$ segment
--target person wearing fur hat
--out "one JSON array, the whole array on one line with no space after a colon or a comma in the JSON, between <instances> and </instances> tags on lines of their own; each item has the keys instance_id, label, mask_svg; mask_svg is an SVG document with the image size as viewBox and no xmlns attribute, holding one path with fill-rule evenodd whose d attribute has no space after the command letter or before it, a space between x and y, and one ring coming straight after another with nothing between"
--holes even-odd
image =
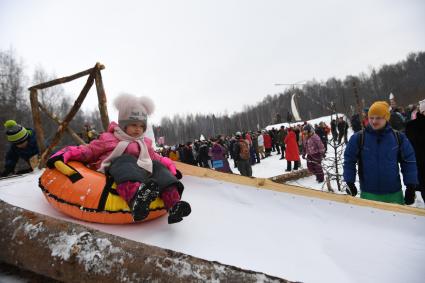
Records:
<instances>
[{"instance_id":1,"label":"person wearing fur hat","mask_svg":"<svg viewBox=\"0 0 425 283\"><path fill-rule=\"evenodd\" d=\"M307 167L310 172L316 176L316 181L320 183L324 182L324 174L323 169L321 164L323 157L325 153L325 149L323 143L321 139L315 132L311 125L307 124L303 129L305 139L303 141L303 148L302 155L303 159L307 159Z\"/></svg>"},{"instance_id":2,"label":"person wearing fur hat","mask_svg":"<svg viewBox=\"0 0 425 283\"><path fill-rule=\"evenodd\" d=\"M53 155L46 163L50 168L54 167L55 161L60 160L66 163L72 160L83 162L93 169L111 176L117 185L116 191L128 203L132 213L134 221L140 221L147 217L150 203L160 195L169 214L168 219L168 224L179 222L192 212L189 203L180 200L183 189L183 185L177 180L181 178L181 174L176 168L173 162L168 157L163 157L155 152L152 146L152 141L144 135L147 127L148 115L152 114L154 107L153 101L147 97L138 97L128 94L121 94L115 99L114 104L118 111L118 123L111 122L107 131L87 145L75 146L69 146Z\"/></svg>"},{"instance_id":3,"label":"person wearing fur hat","mask_svg":"<svg viewBox=\"0 0 425 283\"><path fill-rule=\"evenodd\" d=\"M16 173L25 173L33 171L34 164L33 160L38 160L39 149L37 144L35 131L29 128L26 128L18 124L13 120L9 120L4 123L7 139L10 145L5 157L5 169L0 173L1 177L4 177L14 173L15 169L17 163L20 158L26 161L30 167L28 169L20 171Z\"/></svg>"},{"instance_id":4,"label":"person wearing fur hat","mask_svg":"<svg viewBox=\"0 0 425 283\"><path fill-rule=\"evenodd\" d=\"M413 147L414 148L417 165L418 173L419 186L417 188L418 191L420 191L423 199L425 202L425 146L425 134L424 136L425 128L425 99L419 102L419 108L416 114L416 119L409 121L406 126L405 132Z\"/></svg>"},{"instance_id":5,"label":"person wearing fur hat","mask_svg":"<svg viewBox=\"0 0 425 283\"><path fill-rule=\"evenodd\" d=\"M369 125L364 129L354 134L350 139L345 150L344 155L343 175L348 188L346 192L353 196L357 196L357 189L355 185L356 177L356 163L358 166L358 172L361 192L360 197L365 199L402 204L410 204L414 202L415 190L418 183L415 154L411 144L407 138L403 133L393 130L389 124L390 114L389 105L384 101L377 101L370 106L368 113ZM405 194L404 199L399 172L399 163L400 165L404 183L407 188Z\"/></svg>"}]
</instances>

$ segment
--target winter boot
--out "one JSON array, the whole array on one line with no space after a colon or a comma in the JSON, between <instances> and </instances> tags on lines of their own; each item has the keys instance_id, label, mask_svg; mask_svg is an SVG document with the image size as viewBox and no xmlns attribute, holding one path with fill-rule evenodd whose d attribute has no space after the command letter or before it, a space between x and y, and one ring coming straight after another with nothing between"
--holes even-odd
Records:
<instances>
[{"instance_id":1,"label":"winter boot","mask_svg":"<svg viewBox=\"0 0 425 283\"><path fill-rule=\"evenodd\" d=\"M290 172L292 167L291 161L287 161L287 169L285 170L286 172Z\"/></svg>"},{"instance_id":2,"label":"winter boot","mask_svg":"<svg viewBox=\"0 0 425 283\"><path fill-rule=\"evenodd\" d=\"M134 221L141 221L147 217L149 213L149 207L150 203L156 199L159 195L159 191L158 186L155 182L151 181L150 182L141 184L136 193L134 198L130 203L130 207Z\"/></svg>"},{"instance_id":3,"label":"winter boot","mask_svg":"<svg viewBox=\"0 0 425 283\"><path fill-rule=\"evenodd\" d=\"M190 204L184 201L179 201L169 210L168 223L169 224L177 223L183 220L183 216L184 217L188 216L191 212L191 208Z\"/></svg>"}]
</instances>

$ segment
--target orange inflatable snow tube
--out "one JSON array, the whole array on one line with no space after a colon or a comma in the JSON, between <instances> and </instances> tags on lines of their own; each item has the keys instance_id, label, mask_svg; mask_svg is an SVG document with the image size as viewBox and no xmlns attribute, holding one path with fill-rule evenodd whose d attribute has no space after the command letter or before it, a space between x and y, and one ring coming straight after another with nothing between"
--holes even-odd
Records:
<instances>
[{"instance_id":1,"label":"orange inflatable snow tube","mask_svg":"<svg viewBox=\"0 0 425 283\"><path fill-rule=\"evenodd\" d=\"M90 222L113 224L125 224L134 222L128 204L117 193L115 189L116 185L112 179L99 172L90 169L80 162L72 161L67 164L60 161L55 161L55 169L46 168L39 180L39 185L49 203L54 207L64 213L74 218ZM150 204L150 212L145 221L157 218L165 214L166 212L162 199L158 198Z\"/></svg>"}]
</instances>

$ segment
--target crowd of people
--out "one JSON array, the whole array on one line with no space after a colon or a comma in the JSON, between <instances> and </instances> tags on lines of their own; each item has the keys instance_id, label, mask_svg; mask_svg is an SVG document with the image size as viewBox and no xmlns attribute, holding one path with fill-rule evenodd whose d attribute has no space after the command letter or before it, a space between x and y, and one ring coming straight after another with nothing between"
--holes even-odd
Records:
<instances>
[{"instance_id":1,"label":"crowd of people","mask_svg":"<svg viewBox=\"0 0 425 283\"><path fill-rule=\"evenodd\" d=\"M275 153L280 156L280 160L286 160L286 172L297 170L301 167L301 158L307 159L307 168L316 176L316 180L320 183L324 181L324 175L321 163L326 154L329 140L333 140L337 143L346 142L348 125L343 116L333 119L330 127L323 121L315 125L311 125L306 122L302 123L295 123L286 127L281 125L279 129L273 128L269 130L237 132L231 136L220 135L206 140L200 140L190 141L185 144L179 144L171 146L162 146L160 152L163 156L167 156L173 160L183 162L192 165L208 168L227 173L233 173L232 169L229 163L229 159L233 160L233 168L237 168L241 175L251 177L252 175L252 167ZM330 132L333 136L329 139Z\"/></svg>"},{"instance_id":2,"label":"crowd of people","mask_svg":"<svg viewBox=\"0 0 425 283\"><path fill-rule=\"evenodd\" d=\"M395 102L378 101L363 111L361 118L358 114L352 116L350 120L351 127L354 133L348 141L349 123L341 116L331 120L330 127L324 121L316 125L311 125L305 122L268 130L237 132L231 136L221 135L204 140L197 140L171 146L160 146L159 157L149 152L156 159L164 161L170 167L173 175L175 175L175 169L169 162L177 161L232 174L236 167L242 176L252 177L252 167L269 157L274 153L286 162L286 172L297 170L301 167L301 158L306 159L307 167L319 183L325 182L322 162L326 154L329 142L337 144L345 143L343 174L350 195L356 196L358 192L356 184L357 174L360 186L360 198L403 204L413 204L415 197L415 192L420 191L425 198L425 153L424 149L425 139L421 133L425 128L425 99L416 106L410 106L405 109L396 106ZM1 177L14 173L17 160L21 158L30 163L30 158L39 154L35 137L35 131L20 125L13 120L9 120L4 124L10 147L5 158L5 168L1 173ZM131 200L125 193L130 190L132 198L141 184L129 186L126 182L122 189L124 196ZM88 146L81 148L83 151L95 144L102 138L103 133L99 138L94 138ZM404 197L401 184L399 165L406 188ZM176 195L170 205L170 210L180 200ZM140 120L146 124L146 113ZM64 156L70 151L61 152ZM120 138L125 139L125 132ZM120 128L118 124L114 128ZM133 139L129 139L130 145Z\"/></svg>"}]
</instances>

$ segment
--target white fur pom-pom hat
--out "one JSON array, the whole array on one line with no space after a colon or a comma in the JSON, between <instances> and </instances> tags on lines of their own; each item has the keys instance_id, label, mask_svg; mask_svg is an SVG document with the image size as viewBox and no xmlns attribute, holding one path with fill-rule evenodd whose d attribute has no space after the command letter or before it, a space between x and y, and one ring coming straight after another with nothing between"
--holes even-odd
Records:
<instances>
[{"instance_id":1,"label":"white fur pom-pom hat","mask_svg":"<svg viewBox=\"0 0 425 283\"><path fill-rule=\"evenodd\" d=\"M155 107L153 101L149 98L144 96L138 97L131 94L123 93L117 96L114 101L114 105L119 112L118 119L118 123L121 129L124 129L126 125L132 122L143 122L146 130L147 122L147 117L153 113Z\"/></svg>"}]
</instances>

